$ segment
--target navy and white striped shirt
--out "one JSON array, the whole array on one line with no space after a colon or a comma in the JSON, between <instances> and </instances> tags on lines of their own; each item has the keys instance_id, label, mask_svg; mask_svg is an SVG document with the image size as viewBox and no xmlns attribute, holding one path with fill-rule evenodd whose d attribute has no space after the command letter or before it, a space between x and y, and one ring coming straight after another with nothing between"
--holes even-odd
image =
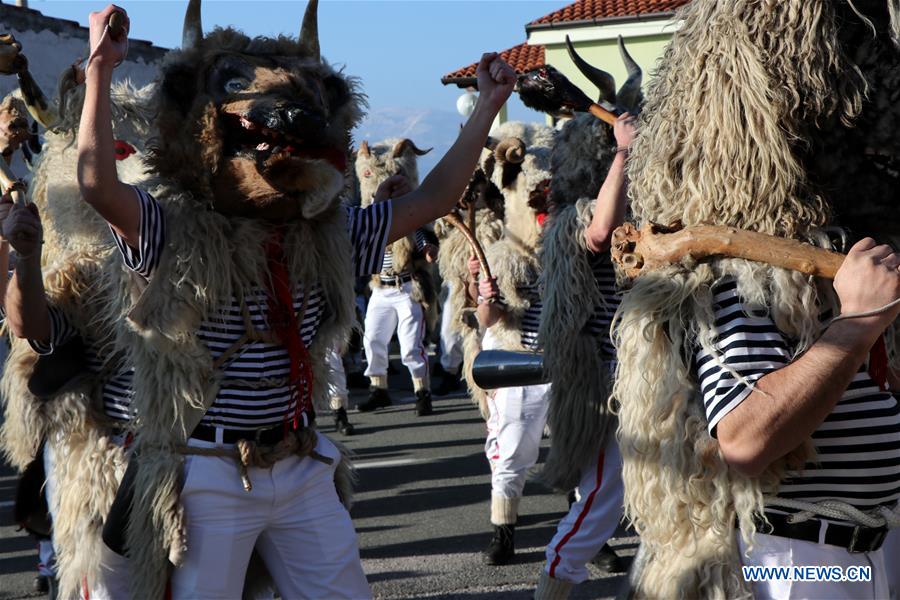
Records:
<instances>
[{"instance_id":1,"label":"navy and white striped shirt","mask_svg":"<svg viewBox=\"0 0 900 600\"><path fill-rule=\"evenodd\" d=\"M600 291L601 301L596 307L585 327L586 331L597 338L600 342L601 350L604 360L616 360L616 350L611 338L611 324L616 311L621 301L621 294L617 288L614 268L607 254L591 255L591 268Z\"/></svg>"},{"instance_id":2,"label":"navy and white striped shirt","mask_svg":"<svg viewBox=\"0 0 900 600\"><path fill-rule=\"evenodd\" d=\"M107 360L114 360L113 357L101 356L96 347L85 339L85 359L89 370L96 375L106 370L108 374L103 384L102 397L104 411L107 416L117 421L127 421L131 419L131 409L133 369L119 365L111 369L105 369ZM47 343L32 340L28 340L32 348L38 355L48 355L78 335L78 331L56 306L49 305L50 332Z\"/></svg>"},{"instance_id":3,"label":"navy and white striped shirt","mask_svg":"<svg viewBox=\"0 0 900 600\"><path fill-rule=\"evenodd\" d=\"M290 371L290 357L284 345L250 341L239 348L222 366L223 378L218 395L202 421L203 425L242 430L273 426L281 423L293 413L294 407L287 381ZM356 277L380 272L392 216L392 202L380 202L365 208L347 207L353 269ZM165 232L162 208L152 196L139 190L141 210L141 235L138 249L132 248L117 236L125 265L147 278L151 278L165 246ZM239 301L234 297L229 304L211 312L211 316L201 323L198 334L215 360L238 341L246 331ZM299 312L306 301L306 313L298 315L303 343L310 345L328 308L318 283L306 289L297 284L294 288L294 309ZM259 329L267 329L268 296L264 287L259 286L248 293L243 300L252 322Z\"/></svg>"},{"instance_id":4,"label":"navy and white striped shirt","mask_svg":"<svg viewBox=\"0 0 900 600\"><path fill-rule=\"evenodd\" d=\"M536 351L540 349L538 337L543 307L539 283L535 281L517 286L516 291L519 296L530 303L523 313L520 325L520 343L525 350ZM501 292L497 302L505 309L507 302Z\"/></svg>"},{"instance_id":5,"label":"navy and white striped shirt","mask_svg":"<svg viewBox=\"0 0 900 600\"><path fill-rule=\"evenodd\" d=\"M409 274L406 272L394 272L393 254L389 245L385 250L380 274L385 277L391 278ZM429 243L424 232L421 228L416 230L415 235L415 244L418 251L422 252Z\"/></svg>"},{"instance_id":6,"label":"navy and white striped shirt","mask_svg":"<svg viewBox=\"0 0 900 600\"><path fill-rule=\"evenodd\" d=\"M777 496L811 502L835 499L865 510L881 505L893 505L900 497L900 407L896 398L889 392L883 392L871 378L864 364L831 413L813 434L812 438L818 454L816 462L808 463L801 472L789 472L781 484ZM713 287L717 339L715 345L719 361L702 349L696 351L695 368L707 414L709 430L713 436L720 420L748 397L753 390L719 363L723 363L747 381L753 383L765 375L788 365L792 360L792 350L789 342L765 312L748 310L738 295L734 280L724 280ZM791 512L773 508L777 512Z\"/></svg>"}]
</instances>

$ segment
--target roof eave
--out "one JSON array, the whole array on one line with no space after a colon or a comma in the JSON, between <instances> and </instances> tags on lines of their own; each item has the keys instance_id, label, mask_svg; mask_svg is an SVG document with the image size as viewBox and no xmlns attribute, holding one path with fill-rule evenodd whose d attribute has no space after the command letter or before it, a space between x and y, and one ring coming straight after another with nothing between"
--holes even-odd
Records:
<instances>
[{"instance_id":1,"label":"roof eave","mask_svg":"<svg viewBox=\"0 0 900 600\"><path fill-rule=\"evenodd\" d=\"M664 11L662 12L649 13L638 15L633 15L615 16L574 21L559 21L547 23L531 23L526 26L526 33L537 31L553 29L561 29L620 24L656 20L672 18L677 13L674 11Z\"/></svg>"}]
</instances>

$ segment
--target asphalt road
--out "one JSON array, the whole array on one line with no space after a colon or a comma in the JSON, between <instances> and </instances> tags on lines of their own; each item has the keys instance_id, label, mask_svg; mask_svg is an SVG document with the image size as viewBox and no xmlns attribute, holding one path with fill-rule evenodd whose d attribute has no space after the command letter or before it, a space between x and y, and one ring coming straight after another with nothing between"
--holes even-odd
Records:
<instances>
[{"instance_id":1,"label":"asphalt road","mask_svg":"<svg viewBox=\"0 0 900 600\"><path fill-rule=\"evenodd\" d=\"M359 535L363 565L376 598L509 599L530 598L543 565L544 550L567 507L566 499L531 483L527 484L516 534L517 557L513 564L501 567L484 566L480 553L490 539L489 506L489 469L483 453L484 424L475 407L462 395L435 399L435 415L417 418L412 411L413 398L408 387L408 378L396 376L396 387L407 390L393 392L394 406L370 414L350 413L357 432L352 438L333 434L355 452L360 478L352 514ZM16 478L10 469L0 465L0 599L38 597L30 591L37 558L35 542L11 525L11 506ZM606 598L615 596L624 583L624 576L607 576L591 566L592 578L575 589L571 598ZM611 544L622 554L633 555L637 540L621 530ZM329 435L333 433L330 417L320 416L320 429ZM354 401L365 396L354 394Z\"/></svg>"}]
</instances>

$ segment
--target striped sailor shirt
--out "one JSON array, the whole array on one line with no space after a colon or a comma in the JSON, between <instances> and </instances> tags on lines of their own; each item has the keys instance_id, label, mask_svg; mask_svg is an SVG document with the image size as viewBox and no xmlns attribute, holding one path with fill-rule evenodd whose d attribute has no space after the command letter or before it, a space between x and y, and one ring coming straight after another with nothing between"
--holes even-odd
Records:
<instances>
[{"instance_id":1,"label":"striped sailor shirt","mask_svg":"<svg viewBox=\"0 0 900 600\"><path fill-rule=\"evenodd\" d=\"M295 404L287 381L290 371L290 358L287 350L283 345L260 342L247 342L221 366L223 378L218 394L202 421L204 425L233 430L249 430L274 426L283 422L294 413ZM392 202L379 202L365 208L347 207L353 269L356 276L370 275L380 272L392 216ZM132 248L119 236L115 236L126 266L147 279L151 279L165 247L165 228L162 207L150 194L136 188L140 200L141 220L139 248ZM223 306L200 324L198 336L208 348L214 361L244 335L244 321L239 300L233 297L229 304ZM299 312L305 304L306 311L299 317L302 341L308 346L313 343L320 324L329 309L319 285L315 284L306 289L299 285L294 288L294 309ZM242 299L253 325L260 329L267 329L268 297L264 286L257 286Z\"/></svg>"},{"instance_id":2,"label":"striped sailor shirt","mask_svg":"<svg viewBox=\"0 0 900 600\"><path fill-rule=\"evenodd\" d=\"M802 470L789 472L781 483L777 496L809 502L838 500L867 511L879 505L894 505L900 497L900 407L893 393L881 390L868 374L867 365L863 365L833 410L812 436L818 457ZM713 286L716 336L714 356L702 348L695 353L695 369L706 411L710 434L715 435L717 423L750 395L752 389L748 386L762 377L791 363L793 354L791 343L777 328L765 310L753 310L740 299L735 281L726 278ZM791 511L773 508L774 512L786 513Z\"/></svg>"}]
</instances>

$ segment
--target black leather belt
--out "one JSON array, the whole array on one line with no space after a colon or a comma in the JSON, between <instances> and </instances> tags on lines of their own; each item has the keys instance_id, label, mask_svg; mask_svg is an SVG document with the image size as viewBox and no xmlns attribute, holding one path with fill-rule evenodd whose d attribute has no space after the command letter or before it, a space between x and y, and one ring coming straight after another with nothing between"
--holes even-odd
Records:
<instances>
[{"instance_id":1,"label":"black leather belt","mask_svg":"<svg viewBox=\"0 0 900 600\"><path fill-rule=\"evenodd\" d=\"M382 284L389 285L398 286L410 282L413 278L411 274L407 273L403 273L392 277L386 276L380 276L380 280Z\"/></svg>"},{"instance_id":2,"label":"black leather belt","mask_svg":"<svg viewBox=\"0 0 900 600\"><path fill-rule=\"evenodd\" d=\"M767 524L761 519L756 520L756 531L760 533L819 543L821 527L825 527L824 544L845 548L852 553L872 552L878 550L882 545L888 532L886 527L874 528L825 522L819 519L811 519L796 523L788 523L788 515L766 512Z\"/></svg>"},{"instance_id":3,"label":"black leather belt","mask_svg":"<svg viewBox=\"0 0 900 600\"><path fill-rule=\"evenodd\" d=\"M274 445L282 441L289 430L284 424L279 424L272 427L252 430L221 429L222 433L221 443L230 444L235 444L239 440L249 440L261 445ZM201 424L195 428L190 437L193 439L215 443L220 441L216 439L216 433L218 428Z\"/></svg>"}]
</instances>

